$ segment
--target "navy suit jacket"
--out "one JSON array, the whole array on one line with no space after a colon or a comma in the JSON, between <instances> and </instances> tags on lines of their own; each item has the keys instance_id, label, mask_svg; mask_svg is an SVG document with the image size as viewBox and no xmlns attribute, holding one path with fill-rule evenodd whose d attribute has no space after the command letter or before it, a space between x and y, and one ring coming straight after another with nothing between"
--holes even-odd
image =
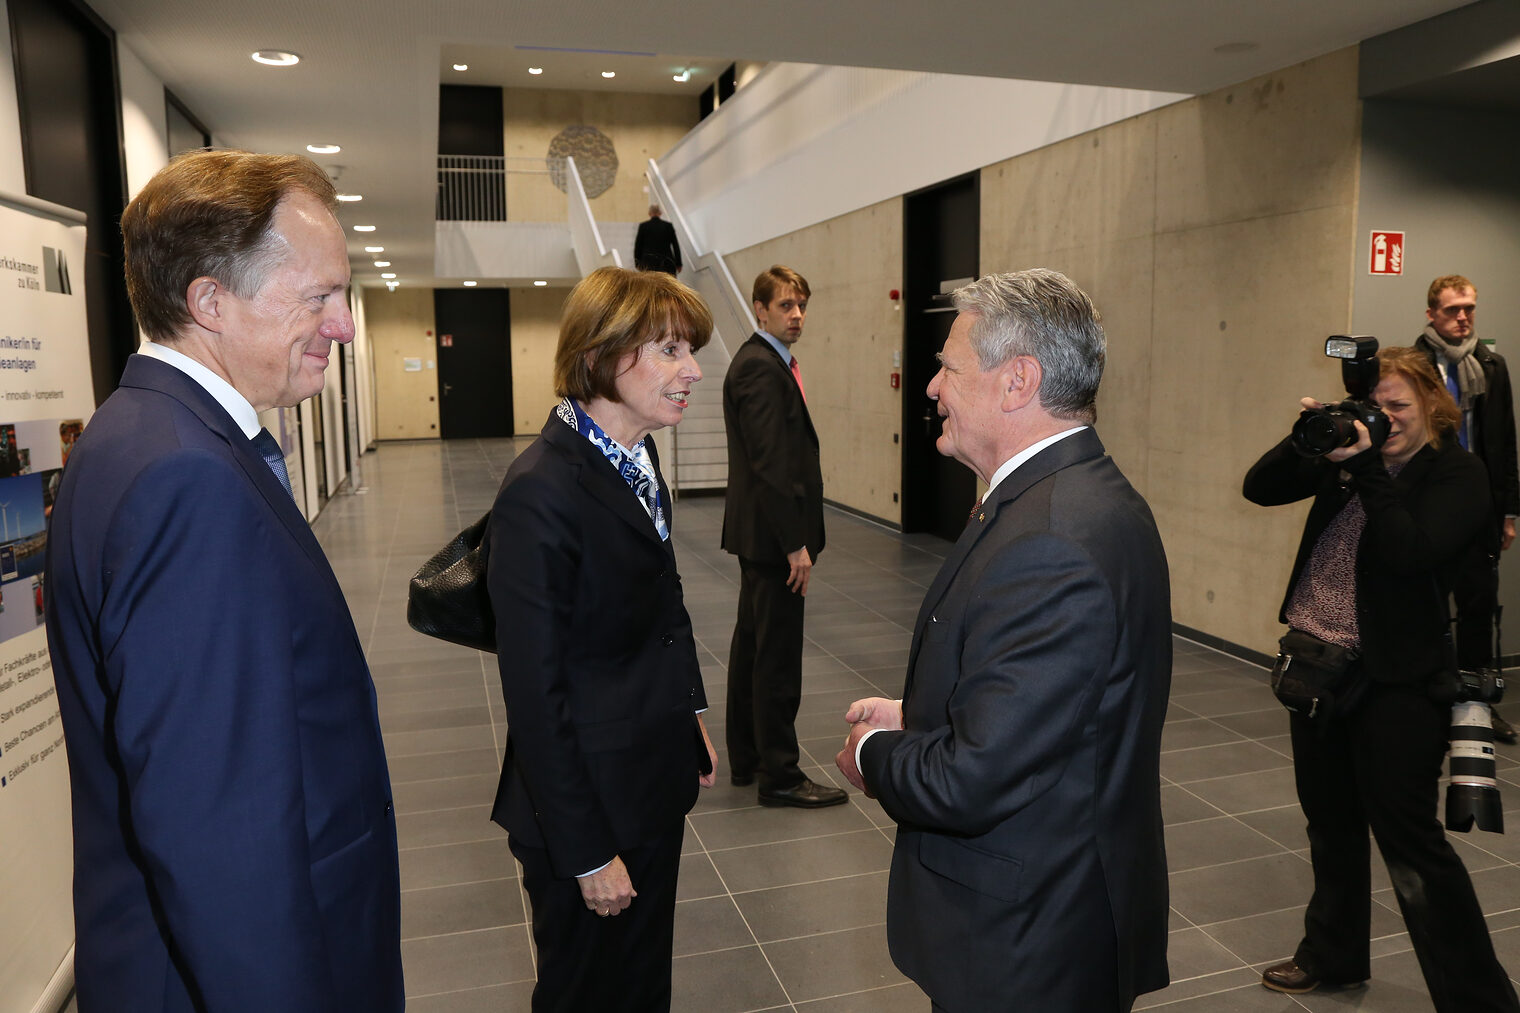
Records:
<instances>
[{"instance_id":1,"label":"navy suit jacket","mask_svg":"<svg viewBox=\"0 0 1520 1013\"><path fill-rule=\"evenodd\" d=\"M758 332L737 350L726 372L723 388L723 403L728 453L728 475L721 545L725 550L748 560L785 564L787 555L806 545L814 561L824 547L823 491L818 438L800 390L787 364Z\"/></svg>"},{"instance_id":2,"label":"navy suit jacket","mask_svg":"<svg viewBox=\"0 0 1520 1013\"><path fill-rule=\"evenodd\" d=\"M71 454L49 524L45 616L70 764L74 833L77 995L82 1013L154 1011L386 1011L403 1009L395 823L372 683L342 591L303 516L233 419L205 390L173 366L139 355L130 358L118 390L97 411Z\"/></svg>"},{"instance_id":3,"label":"navy suit jacket","mask_svg":"<svg viewBox=\"0 0 1520 1013\"><path fill-rule=\"evenodd\" d=\"M694 714L707 705L671 541L661 541L650 517L624 479L592 443L551 412L540 437L510 466L490 515L486 573L497 624L498 657L509 729L505 757L492 815L517 844L543 849L556 876L567 879L598 868L625 850L650 843L679 829L698 794L698 762L707 759ZM671 524L670 493L660 479L660 499ZM652 440L645 441L659 473Z\"/></svg>"},{"instance_id":4,"label":"navy suit jacket","mask_svg":"<svg viewBox=\"0 0 1520 1013\"><path fill-rule=\"evenodd\" d=\"M952 1011L1024 1009L1053 1013L1101 1013L1130 1009L1135 995L1167 984L1168 891L1159 794L1160 740L1170 683L1171 637L1167 563L1152 515L1089 428L1040 451L1000 483L958 540L924 600L914 629L903 703L905 730L872 734L860 752L863 779L899 827L890 878L887 930L893 960L939 1004Z\"/></svg>"}]
</instances>

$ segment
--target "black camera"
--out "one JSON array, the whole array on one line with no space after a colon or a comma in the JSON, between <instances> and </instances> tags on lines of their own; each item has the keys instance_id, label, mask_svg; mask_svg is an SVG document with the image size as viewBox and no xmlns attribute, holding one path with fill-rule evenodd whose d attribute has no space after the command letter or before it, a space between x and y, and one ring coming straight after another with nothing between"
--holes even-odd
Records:
<instances>
[{"instance_id":1,"label":"black camera","mask_svg":"<svg viewBox=\"0 0 1520 1013\"><path fill-rule=\"evenodd\" d=\"M1358 441L1354 422L1360 422L1367 428L1374 449L1381 446L1389 434L1390 420L1369 397L1379 379L1378 342L1375 337L1335 335L1328 338L1325 345L1325 356L1341 359L1343 382L1349 397L1337 404L1323 404L1318 408L1304 410L1292 429L1291 443L1295 450L1306 457L1318 457L1338 448L1352 446Z\"/></svg>"}]
</instances>

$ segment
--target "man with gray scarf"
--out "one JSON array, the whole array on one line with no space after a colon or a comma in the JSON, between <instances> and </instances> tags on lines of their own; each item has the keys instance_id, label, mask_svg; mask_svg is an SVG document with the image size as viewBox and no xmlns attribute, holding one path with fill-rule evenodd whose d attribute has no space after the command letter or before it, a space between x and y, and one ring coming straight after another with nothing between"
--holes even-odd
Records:
<instances>
[{"instance_id":1,"label":"man with gray scarf","mask_svg":"<svg viewBox=\"0 0 1520 1013\"><path fill-rule=\"evenodd\" d=\"M1498 522L1495 541L1497 550L1508 549L1516 536L1516 515L1520 513L1520 471L1517 467L1516 432L1510 381L1504 358L1478 341L1475 327L1476 289L1470 280L1458 274L1435 278L1427 292L1427 325L1415 346L1428 354L1462 412L1458 441L1484 461L1487 468L1495 518ZM1459 660L1463 667L1486 665L1492 660L1492 617L1497 596L1495 558L1476 559L1458 575L1454 589L1458 612L1457 641ZM1513 744L1515 731L1496 717L1495 733Z\"/></svg>"}]
</instances>

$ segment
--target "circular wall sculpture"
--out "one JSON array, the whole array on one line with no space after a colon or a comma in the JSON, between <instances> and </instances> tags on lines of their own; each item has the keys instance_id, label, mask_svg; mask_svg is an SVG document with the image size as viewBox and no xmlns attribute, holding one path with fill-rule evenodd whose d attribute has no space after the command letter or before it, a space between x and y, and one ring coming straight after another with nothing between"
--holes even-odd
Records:
<instances>
[{"instance_id":1,"label":"circular wall sculpture","mask_svg":"<svg viewBox=\"0 0 1520 1013\"><path fill-rule=\"evenodd\" d=\"M563 158L567 156L573 157L588 199L597 198L614 184L618 167L618 160L611 140L597 128L583 124L568 126L552 139L548 150L550 174L554 185L564 193L568 186Z\"/></svg>"}]
</instances>

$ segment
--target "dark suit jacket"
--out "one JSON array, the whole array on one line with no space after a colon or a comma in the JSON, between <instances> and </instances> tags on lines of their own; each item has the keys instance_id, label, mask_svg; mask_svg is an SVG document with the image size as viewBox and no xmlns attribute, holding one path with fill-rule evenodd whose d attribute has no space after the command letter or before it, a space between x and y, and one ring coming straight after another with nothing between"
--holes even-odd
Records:
<instances>
[{"instance_id":1,"label":"dark suit jacket","mask_svg":"<svg viewBox=\"0 0 1520 1013\"><path fill-rule=\"evenodd\" d=\"M551 413L540 437L511 464L492 510L487 555L488 586L497 621L498 655L509 728L505 761L492 816L517 842L545 850L556 874L567 879L597 868L625 850L673 832L696 800L702 748L694 714L707 706L671 542L661 541L650 518L626 482L590 442ZM661 479L660 496L670 520L670 496Z\"/></svg>"},{"instance_id":2,"label":"dark suit jacket","mask_svg":"<svg viewBox=\"0 0 1520 1013\"><path fill-rule=\"evenodd\" d=\"M73 798L77 985L81 1011L267 1011L400 1010L403 1006L395 823L373 687L342 591L305 519L237 425L205 390L168 364L133 355L118 388L93 417L70 457L50 522L45 613L69 755Z\"/></svg>"},{"instance_id":3,"label":"dark suit jacket","mask_svg":"<svg viewBox=\"0 0 1520 1013\"><path fill-rule=\"evenodd\" d=\"M802 395L786 363L760 334L755 334L734 354L723 383L723 403L728 452L728 475L721 547L741 557L762 562L784 563L787 555L806 545L815 560L824 547L823 494L818 438Z\"/></svg>"},{"instance_id":4,"label":"dark suit jacket","mask_svg":"<svg viewBox=\"0 0 1520 1013\"><path fill-rule=\"evenodd\" d=\"M1479 342L1472 353L1483 369L1487 391L1473 400L1474 433L1472 450L1481 458L1487 470L1495 519L1520 515L1520 468L1517 463L1516 426L1511 383L1504 358ZM1436 354L1424 343L1417 344L1434 366Z\"/></svg>"},{"instance_id":5,"label":"dark suit jacket","mask_svg":"<svg viewBox=\"0 0 1520 1013\"><path fill-rule=\"evenodd\" d=\"M933 998L950 1011L1037 1010L1043 1013L1089 1013L1130 1009L1135 995L1167 985L1168 890L1159 795L1160 740L1170 682L1171 638L1167 563L1149 508L1106 455L1096 433L1085 429L1041 451L1001 482L956 544L925 598L915 626L903 703L905 731L872 734L861 751L861 774L899 827L890 878L887 931L892 959Z\"/></svg>"},{"instance_id":6,"label":"dark suit jacket","mask_svg":"<svg viewBox=\"0 0 1520 1013\"><path fill-rule=\"evenodd\" d=\"M1337 466L1321 458L1309 459L1294 452L1287 438L1266 453L1248 472L1242 488L1246 499L1263 506L1280 505L1314 497L1278 617L1287 624L1286 606L1321 534L1354 494L1360 496L1367 518L1357 550L1356 589L1362 651L1371 677L1378 682L1422 686L1448 667L1446 598L1458 568L1485 546L1492 524L1483 464L1448 437L1439 450L1428 445L1415 454L1395 478L1389 475L1377 451L1366 452Z\"/></svg>"},{"instance_id":7,"label":"dark suit jacket","mask_svg":"<svg viewBox=\"0 0 1520 1013\"><path fill-rule=\"evenodd\" d=\"M635 266L642 270L656 270L677 273L683 264L675 231L670 223L658 218L650 218L639 225L636 234L634 253Z\"/></svg>"}]
</instances>

